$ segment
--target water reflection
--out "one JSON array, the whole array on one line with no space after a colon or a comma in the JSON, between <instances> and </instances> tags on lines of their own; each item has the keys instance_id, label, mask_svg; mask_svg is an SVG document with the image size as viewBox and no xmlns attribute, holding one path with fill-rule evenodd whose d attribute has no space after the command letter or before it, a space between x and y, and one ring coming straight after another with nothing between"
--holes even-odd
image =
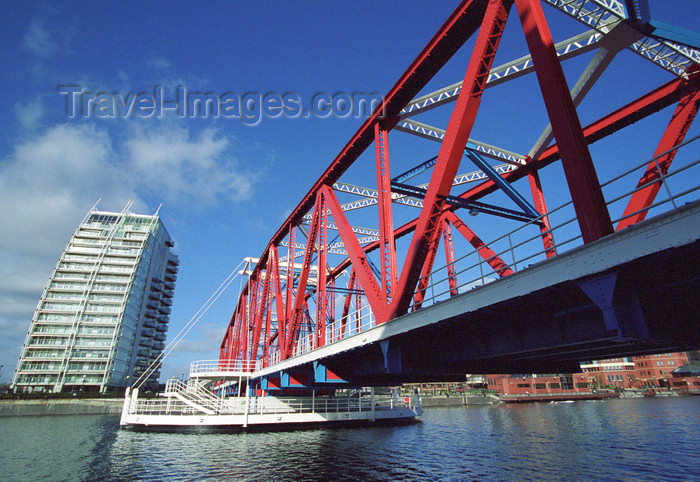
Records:
<instances>
[{"instance_id":1,"label":"water reflection","mask_svg":"<svg viewBox=\"0 0 700 482\"><path fill-rule=\"evenodd\" d=\"M696 440L700 434L700 399L666 399L614 400L556 405L531 404L426 410L422 423L410 426L361 429L320 429L297 432L221 434L149 434L119 431L117 418L109 416L0 418L0 480L116 480L137 479L144 480L271 479L296 480L499 479L653 479L658 478L691 479L699 476L694 461Z\"/></svg>"}]
</instances>

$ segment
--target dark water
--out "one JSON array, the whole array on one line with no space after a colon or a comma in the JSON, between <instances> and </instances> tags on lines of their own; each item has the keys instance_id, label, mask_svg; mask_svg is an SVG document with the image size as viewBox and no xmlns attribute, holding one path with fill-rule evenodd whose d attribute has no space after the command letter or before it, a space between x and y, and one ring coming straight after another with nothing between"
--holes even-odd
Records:
<instances>
[{"instance_id":1,"label":"dark water","mask_svg":"<svg viewBox=\"0 0 700 482\"><path fill-rule=\"evenodd\" d=\"M426 410L421 423L409 426L362 429L319 429L300 432L202 435L133 433L119 430L117 416L18 417L0 419L0 480L276 480L398 480L402 479L433 480L700 480L700 462L697 449L700 438L700 397L692 398L616 400L553 405L532 404Z\"/></svg>"}]
</instances>

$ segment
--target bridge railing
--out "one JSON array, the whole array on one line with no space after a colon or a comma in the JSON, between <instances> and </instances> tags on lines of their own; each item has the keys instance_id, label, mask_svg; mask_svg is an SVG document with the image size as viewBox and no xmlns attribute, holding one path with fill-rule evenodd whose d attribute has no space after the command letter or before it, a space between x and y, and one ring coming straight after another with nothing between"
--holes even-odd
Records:
<instances>
[{"instance_id":1,"label":"bridge railing","mask_svg":"<svg viewBox=\"0 0 700 482\"><path fill-rule=\"evenodd\" d=\"M251 373L255 368L255 360L204 360L202 361L193 361L190 366L190 378L194 378L205 375L218 373L222 374L239 373Z\"/></svg>"},{"instance_id":2,"label":"bridge railing","mask_svg":"<svg viewBox=\"0 0 700 482\"><path fill-rule=\"evenodd\" d=\"M289 398L277 397L240 397L220 398L210 395L204 398L200 392L195 395L188 393L181 387L170 387L169 395L163 398L134 400L129 409L129 414L140 415L157 415L180 416L205 415L210 412L222 415L242 415L246 414L275 415L308 413L327 414L380 411L398 408L416 409L421 407L420 400L415 397L400 399L389 396L376 396L373 401L369 396L304 397ZM175 390L179 395L184 395L184 401L174 397Z\"/></svg>"},{"instance_id":3,"label":"bridge railing","mask_svg":"<svg viewBox=\"0 0 700 482\"><path fill-rule=\"evenodd\" d=\"M489 263L497 258L504 262L503 268L517 272L546 259L548 254L563 253L583 244L572 202L568 201L547 213L554 242L552 247L545 249L542 242L542 234L536 224L543 216L487 242L494 254L491 258L484 259L477 248L454 260L454 282L451 287L447 266L441 266L431 272L419 306L414 302L411 307L412 311L444 301L456 293L462 293L485 285L499 278ZM697 192L700 188L700 159L696 158L681 165L675 165L664 174L657 160L668 153L663 153L618 175L601 184L604 193L609 192L607 203L614 224L637 213L632 213L623 217L624 210L630 197L636 192L661 181L661 189L655 202L644 209L649 217L697 199ZM338 319L326 327L326 346L350 337L355 336L376 326L376 320L370 306L365 303L361 308L349 314L345 321ZM292 358L317 349L315 334L303 334L293 349ZM637 184L650 163L655 163L659 178L646 183ZM269 356L267 367L280 362L280 351L274 351ZM678 150L700 140L699 135L671 150ZM619 183L637 186L630 191L619 187ZM263 361L258 359L256 369L263 368Z\"/></svg>"},{"instance_id":4,"label":"bridge railing","mask_svg":"<svg viewBox=\"0 0 700 482\"><path fill-rule=\"evenodd\" d=\"M326 345L328 345L361 333L376 326L376 319L372 310L368 303L364 303L359 309L349 312L347 318L338 320L326 326ZM300 336L298 342L294 347L292 353L292 358L309 352L317 348L315 334L311 333ZM267 366L271 366L280 362L281 354L279 350L275 350L269 354ZM257 359L255 365L255 369L258 370L264 367L263 359Z\"/></svg>"},{"instance_id":5,"label":"bridge railing","mask_svg":"<svg viewBox=\"0 0 700 482\"><path fill-rule=\"evenodd\" d=\"M499 278L488 262L500 258L514 273L547 258L547 250L543 246L541 234L535 224L539 218L485 243L496 253L490 259L483 259L477 248L454 260L453 288L451 284L447 266L441 266L431 272L419 307L425 307L447 299L453 295L454 285L459 293L483 286ZM654 203L639 210L647 212L647 218L677 208L684 203L697 200L700 187L700 159L694 158L681 164L672 164L668 172L664 173L658 161L672 151L684 148L699 141L699 135L684 143L613 177L601 184L613 224L638 213L623 214L628 201L633 194L660 182L661 187ZM548 212L551 233L555 242L553 250L560 254L583 244L572 202L569 201ZM655 164L653 170L657 177L646 183L637 183L650 164ZM410 309L417 309L415 301ZM636 186L630 190L623 186Z\"/></svg>"}]
</instances>

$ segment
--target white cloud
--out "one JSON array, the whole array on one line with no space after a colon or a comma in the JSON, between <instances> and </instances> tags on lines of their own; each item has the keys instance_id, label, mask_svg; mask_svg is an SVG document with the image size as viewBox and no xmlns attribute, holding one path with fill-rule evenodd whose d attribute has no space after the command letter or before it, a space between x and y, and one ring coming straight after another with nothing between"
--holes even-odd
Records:
<instances>
[{"instance_id":1,"label":"white cloud","mask_svg":"<svg viewBox=\"0 0 700 482\"><path fill-rule=\"evenodd\" d=\"M53 54L55 50L55 45L48 31L41 20L36 19L31 22L23 39L23 44L24 48L37 57L47 58Z\"/></svg>"},{"instance_id":2,"label":"white cloud","mask_svg":"<svg viewBox=\"0 0 700 482\"><path fill-rule=\"evenodd\" d=\"M129 200L135 201L132 212L151 212L146 203L167 200L168 210L186 212L199 205L209 205L225 200L230 202L245 199L253 193L254 175L241 173L231 152L237 148L235 141L210 128L193 135L185 126L144 123L115 135L99 124L59 124L40 131L26 131L24 140L16 145L9 156L0 160L0 341L0 363L8 367L15 363L34 309L53 268L72 233L89 208L101 197L100 209L120 211ZM195 342L189 349L203 349L205 345Z\"/></svg>"},{"instance_id":3,"label":"white cloud","mask_svg":"<svg viewBox=\"0 0 700 482\"><path fill-rule=\"evenodd\" d=\"M44 111L43 105L41 97L37 97L36 99L25 104L17 103L15 105L15 110L20 126L23 130L33 132L40 126Z\"/></svg>"},{"instance_id":4,"label":"white cloud","mask_svg":"<svg viewBox=\"0 0 700 482\"><path fill-rule=\"evenodd\" d=\"M114 156L109 135L91 125L62 125L51 127L40 135L15 147L14 152L2 163L6 166L0 172L0 200L5 207L0 222L0 242L3 247L24 254L43 253L54 246L63 244L89 207L99 198L103 198L103 207L115 209L130 199L140 200L132 186L127 173L111 162Z\"/></svg>"},{"instance_id":5,"label":"white cloud","mask_svg":"<svg viewBox=\"0 0 700 482\"><path fill-rule=\"evenodd\" d=\"M196 323L191 330L173 349L173 353L209 353L217 351L222 335L222 327L220 323L206 323L202 324ZM169 335L168 343L172 342L177 334L173 333Z\"/></svg>"},{"instance_id":6,"label":"white cloud","mask_svg":"<svg viewBox=\"0 0 700 482\"><path fill-rule=\"evenodd\" d=\"M168 70L171 66L171 62L167 59L163 57L159 56L155 56L149 60L149 64L152 68L160 70Z\"/></svg>"},{"instance_id":7,"label":"white cloud","mask_svg":"<svg viewBox=\"0 0 700 482\"><path fill-rule=\"evenodd\" d=\"M134 129L131 136L124 143L129 164L141 183L148 186L171 202L177 202L197 200L201 203L211 204L221 198L237 201L247 199L252 194L254 175L240 172L236 164L236 158L230 154L232 141L210 128L202 130L198 135L194 136L184 127L173 125L148 130Z\"/></svg>"}]
</instances>

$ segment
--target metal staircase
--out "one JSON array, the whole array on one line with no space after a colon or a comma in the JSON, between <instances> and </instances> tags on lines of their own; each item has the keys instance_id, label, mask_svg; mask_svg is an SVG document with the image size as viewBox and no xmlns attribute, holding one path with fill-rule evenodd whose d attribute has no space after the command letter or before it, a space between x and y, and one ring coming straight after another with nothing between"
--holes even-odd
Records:
<instances>
[{"instance_id":1,"label":"metal staircase","mask_svg":"<svg viewBox=\"0 0 700 482\"><path fill-rule=\"evenodd\" d=\"M212 394L206 387L204 383L196 379L191 379L186 382L176 379L171 379L166 382L166 386L164 396L169 397L173 397L194 409L210 415L223 413L231 410L225 410L224 404L224 400Z\"/></svg>"}]
</instances>

